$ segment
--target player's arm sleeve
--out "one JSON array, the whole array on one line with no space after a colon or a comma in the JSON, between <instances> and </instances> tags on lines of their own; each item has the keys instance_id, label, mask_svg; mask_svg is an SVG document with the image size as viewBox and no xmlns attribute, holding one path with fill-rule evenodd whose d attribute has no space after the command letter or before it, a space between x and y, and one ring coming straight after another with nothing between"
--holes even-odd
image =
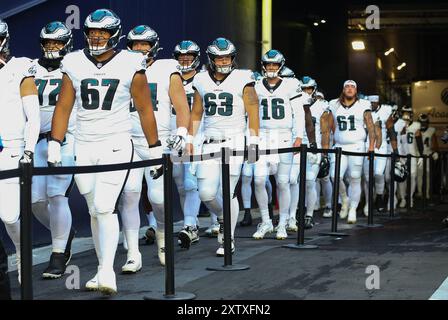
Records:
<instances>
[{"instance_id":1,"label":"player's arm sleeve","mask_svg":"<svg viewBox=\"0 0 448 320\"><path fill-rule=\"evenodd\" d=\"M305 112L303 107L303 103L301 99L301 95L296 95L290 99L290 101L294 115L295 138L299 138L303 139L303 135L305 128Z\"/></svg>"},{"instance_id":2,"label":"player's arm sleeve","mask_svg":"<svg viewBox=\"0 0 448 320\"><path fill-rule=\"evenodd\" d=\"M34 152L35 146L37 142L40 130L40 112L37 88L34 81L34 77L36 73L36 65L31 61L24 66L23 78L20 87L20 91L23 109L26 119L25 130L24 134L25 138L25 150Z\"/></svg>"}]
</instances>

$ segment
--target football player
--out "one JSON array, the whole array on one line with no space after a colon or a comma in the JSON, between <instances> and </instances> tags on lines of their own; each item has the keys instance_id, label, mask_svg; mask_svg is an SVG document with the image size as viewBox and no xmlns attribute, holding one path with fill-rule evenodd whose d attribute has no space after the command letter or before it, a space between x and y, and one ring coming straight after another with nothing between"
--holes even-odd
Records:
<instances>
[{"instance_id":1,"label":"football player","mask_svg":"<svg viewBox=\"0 0 448 320\"><path fill-rule=\"evenodd\" d=\"M34 80L36 68L32 60L22 57L15 57L11 55L9 50L10 36L7 23L0 19L0 87L2 91L0 98L1 113L0 120L0 171L13 169L17 169L20 163L32 163L39 134L40 122L38 92ZM0 180L0 218L4 222L6 230L15 247L18 271L20 279L20 191L19 178Z\"/></svg>"},{"instance_id":2,"label":"football player","mask_svg":"<svg viewBox=\"0 0 448 320\"><path fill-rule=\"evenodd\" d=\"M75 232L71 229L72 217L68 202L68 196L72 185L73 175L58 175L54 176L33 176L32 193L32 209L37 219L51 231L52 241L52 252L49 265L43 272L43 277L51 279L58 278L64 275L66 266L71 258L70 246ZM63 57L72 50L73 44L72 32L62 22L54 21L42 28L40 35L40 42L42 53L41 58L35 60L36 70L35 82L37 86L39 95L40 113L41 122L39 139L36 147L34 161L35 166L42 167L48 166L47 162L48 152L48 141L51 131L51 123L56 102L61 89L62 79L60 64ZM75 112L70 117L67 131L61 148L62 166L74 166L74 146Z\"/></svg>"},{"instance_id":3,"label":"football player","mask_svg":"<svg viewBox=\"0 0 448 320\"><path fill-rule=\"evenodd\" d=\"M159 49L159 37L153 29L146 25L140 25L133 28L127 35L127 47L129 52L136 51L144 54L145 58L147 85L150 89L153 109L157 124L158 135L164 152L169 152L169 148L175 148L177 153L184 147L189 117L189 108L177 61L173 59L156 59ZM125 273L135 273L142 268L141 257L138 246L138 239L140 223L139 206L143 175L148 183L148 196L157 222L156 237L159 261L163 265L165 264L164 225L164 196L163 179L160 172L151 175L151 168L141 168L139 169L131 170L129 178L125 186L121 200L121 208L123 223L123 227L128 246L127 260L121 269ZM139 114L133 106L131 106L132 134L132 139L134 143L136 160L145 160L149 158L144 129L141 124ZM172 107L176 112L176 120L177 127L175 135L171 136L171 123Z\"/></svg>"},{"instance_id":4,"label":"football player","mask_svg":"<svg viewBox=\"0 0 448 320\"><path fill-rule=\"evenodd\" d=\"M315 138L317 148L329 149L329 139L330 133L328 125L329 111L329 105L327 101L315 99L315 95L317 88L317 84L315 80L309 77L303 77L301 83L301 90L313 98L314 103L311 104L310 108L313 122L315 129ZM307 156L306 177L306 204L305 229L311 229L314 225L313 215L318 195L316 191L316 180L319 172L321 160L321 154L319 153L315 154L311 153ZM325 163L330 163L326 154L322 154L322 161ZM304 136L303 143L310 144L307 135Z\"/></svg>"},{"instance_id":5,"label":"football player","mask_svg":"<svg viewBox=\"0 0 448 320\"><path fill-rule=\"evenodd\" d=\"M203 72L196 75L193 81L194 96L187 147L189 154L193 154L193 140L198 131L203 116L203 125L204 139L200 153L207 154L220 151L222 147L228 147L235 150L242 150L246 147L244 138L246 127L245 115L248 115L250 135L248 143L249 156L250 162L255 162L257 157L259 123L258 108L258 98L254 87L255 83L252 71L248 70L235 69L236 48L230 41L224 38L217 38L207 47L208 64L208 72ZM220 225L220 231L218 235L218 241L220 245L216 253L219 257L224 255L223 234L223 200L220 185L221 176L220 159L208 159L199 163L196 172L201 200L206 204L211 211L217 213ZM242 156L230 157L231 229L232 238L231 247L233 253L235 249L233 238L239 212L238 200L234 196L235 188L240 176L242 164L244 160Z\"/></svg>"},{"instance_id":6,"label":"football player","mask_svg":"<svg viewBox=\"0 0 448 320\"><path fill-rule=\"evenodd\" d=\"M196 164L184 163L175 163L174 170L177 171L174 176L178 189L184 214L184 226L178 235L178 241L181 247L189 249L190 245L199 241L197 219L201 202L199 195L197 183L197 179L193 174L195 170ZM200 48L196 43L190 40L183 40L175 46L173 54L174 59L179 63L178 68L180 71L189 106L191 110L193 102L194 91L192 87L194 78L198 72L200 61ZM201 127L195 139L194 145L198 148L202 142ZM216 214L211 213L212 226L214 225L215 230L219 231ZM173 108L171 129L176 129L176 116L175 109Z\"/></svg>"},{"instance_id":7,"label":"football player","mask_svg":"<svg viewBox=\"0 0 448 320\"><path fill-rule=\"evenodd\" d=\"M332 215L331 203L332 199L332 183L330 177L329 171L330 167L330 163L328 159L321 160L319 172L317 177L316 190L317 196L315 210L319 210L321 207L320 199L321 189L324 200L324 204L323 217L330 218ZM319 91L316 91L315 96L317 101L321 100L327 102L323 93ZM329 148L331 145L331 137L330 135ZM326 136L319 133L324 137Z\"/></svg>"},{"instance_id":8,"label":"football player","mask_svg":"<svg viewBox=\"0 0 448 320\"><path fill-rule=\"evenodd\" d=\"M294 154L290 175L290 190L291 198L289 212L289 218L286 230L290 232L297 232L297 219L296 219L299 197L299 189L300 159L300 154ZM312 78L306 76L299 80L293 77L293 79L297 84L299 93L300 91L300 104L303 106L305 118L305 126L306 134L309 143L309 147L313 149L317 147L315 135L315 128L312 117L310 106L314 103L314 99L307 92L301 92L302 81L307 82ZM313 163L318 162L319 154L310 151L307 155L307 161Z\"/></svg>"},{"instance_id":9,"label":"football player","mask_svg":"<svg viewBox=\"0 0 448 320\"><path fill-rule=\"evenodd\" d=\"M387 154L387 143L386 141L388 131L389 133L389 137L392 142L392 146L396 152L398 152L396 144L396 135L392 132L394 124L391 107L389 105L379 104L379 95L372 95L367 97L371 104L372 116L375 125L376 132L375 145L375 152L379 154ZM385 171L387 160L385 157L375 157L374 162L374 176L375 186L374 191L376 195L376 208L379 213L384 212L386 204L385 203L384 191L385 187ZM368 158L364 158L364 189L366 202L363 210L366 217L368 214L368 202L369 166L369 162ZM366 143L366 149L368 148L367 141Z\"/></svg>"},{"instance_id":10,"label":"football player","mask_svg":"<svg viewBox=\"0 0 448 320\"><path fill-rule=\"evenodd\" d=\"M76 113L75 152L77 166L110 164L128 162L133 162L134 149L131 137L131 123L129 107L133 98L133 106L138 113L145 139L145 147L149 159L161 158L162 154L162 147L158 136L155 118L146 76L146 59L141 53L115 50L121 36L121 22L119 17L109 9L98 9L88 15L84 23L85 49L67 54L62 61L61 71L63 75L60 95L53 115L51 135L48 144L48 162L54 165L61 165L61 146L65 137L70 115L75 101L77 105ZM86 284L87 289L97 289L105 294L117 293L116 278L113 265L119 238L119 226L116 208L117 201L129 175L129 170L90 174L76 174L75 179L80 193L85 197L91 217L92 234L99 263L97 275ZM159 165L152 170L158 173ZM128 244L132 245L129 237Z\"/></svg>"},{"instance_id":11,"label":"football player","mask_svg":"<svg viewBox=\"0 0 448 320\"><path fill-rule=\"evenodd\" d=\"M398 154L405 154L402 143L401 135L405 127L405 122L401 118L401 114L398 110L398 106L392 106L392 118L394 123L393 127L393 131L390 129L388 129L387 136L387 153L389 154L393 153ZM387 162L385 172L385 180L387 185L389 185L391 177L390 172L391 159L387 157ZM397 202L397 195L399 191L397 187L397 182L395 182L395 186L394 203L394 208L396 208ZM396 158L396 162L404 163L405 160L401 158ZM396 149L394 149L394 139L396 142ZM390 201L387 205L389 206Z\"/></svg>"},{"instance_id":12,"label":"football player","mask_svg":"<svg viewBox=\"0 0 448 320\"><path fill-rule=\"evenodd\" d=\"M305 124L305 120L302 95L295 79L282 78L278 75L285 63L285 59L282 53L277 50L270 50L262 56L261 62L264 78L256 83L255 87L259 100L260 134L260 145L262 149L278 149L301 146ZM273 173L276 178L280 220L276 230L276 238L280 240L287 238L286 226L289 218L290 192L289 180L292 163L293 153L283 153L272 155L263 155L254 165L254 174L255 194L260 210L262 221L253 235L254 239L262 239L266 233L274 231L272 221L269 216L268 197L265 186L267 177ZM293 137L293 128L297 134Z\"/></svg>"},{"instance_id":13,"label":"football player","mask_svg":"<svg viewBox=\"0 0 448 320\"><path fill-rule=\"evenodd\" d=\"M360 152L365 152L365 142L368 134L368 151L373 151L375 146L375 126L371 114L370 101L357 98L357 85L355 81L351 80L344 81L343 90L340 97L330 102L330 111L333 116L329 118L334 137L335 147L341 147L343 151ZM356 210L360 200L361 192L361 180L363 157L342 155L340 173L341 178L340 182L341 188L345 188L344 183L342 178L348 169L350 186L349 189L349 198L348 223L356 223ZM332 167L331 172L332 180L334 177L334 166L335 158L333 154L331 159ZM343 219L347 218L347 211L342 208L339 216Z\"/></svg>"},{"instance_id":14,"label":"football player","mask_svg":"<svg viewBox=\"0 0 448 320\"><path fill-rule=\"evenodd\" d=\"M418 119L421 127L420 130L422 136L423 146L423 154L432 156L433 160L437 162L438 156L438 149L437 138L435 134L436 130L435 128L430 126L430 122L428 114L423 113L420 114ZM423 195L422 187L423 183L423 158L418 159L417 174L417 184L418 194L422 199ZM427 173L426 192L426 198L429 199L430 197L430 189L429 185L430 181L430 163L428 158L426 169Z\"/></svg>"},{"instance_id":15,"label":"football player","mask_svg":"<svg viewBox=\"0 0 448 320\"><path fill-rule=\"evenodd\" d=\"M413 112L411 108L402 108L403 113L402 118L406 123L404 131L405 132L404 139L404 148L405 154L410 154L414 156L419 156L423 154L423 146L422 135L420 130L421 126L420 122L416 121L413 121ZM411 158L411 168L409 168L411 176L410 175L411 183L411 200L410 207L412 208L414 204L413 200L413 196L416 188L417 178L417 166L418 160L415 158ZM399 187L401 199L399 206L401 208L406 208L406 183L400 183Z\"/></svg>"}]
</instances>

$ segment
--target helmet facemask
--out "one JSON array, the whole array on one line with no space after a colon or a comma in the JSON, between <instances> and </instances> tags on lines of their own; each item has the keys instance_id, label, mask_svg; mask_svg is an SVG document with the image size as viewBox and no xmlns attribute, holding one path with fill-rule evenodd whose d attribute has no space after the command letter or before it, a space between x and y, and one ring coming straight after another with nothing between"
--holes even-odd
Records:
<instances>
[{"instance_id":1,"label":"helmet facemask","mask_svg":"<svg viewBox=\"0 0 448 320\"><path fill-rule=\"evenodd\" d=\"M281 72L284 66L284 62L279 64L278 63L274 63L280 66L279 67L276 71L268 71L267 69L267 65L273 62L262 62L262 70L263 76L267 77L265 78L273 79L277 78Z\"/></svg>"},{"instance_id":2,"label":"helmet facemask","mask_svg":"<svg viewBox=\"0 0 448 320\"><path fill-rule=\"evenodd\" d=\"M109 39L103 38L105 37L99 36L93 37L89 35L89 29L85 28L84 33L87 44L87 47L91 55L96 56L103 54L115 48L118 43L120 39L121 31L121 26L111 30L107 29L99 29L107 31L111 35ZM100 45L100 43L105 41L104 45Z\"/></svg>"},{"instance_id":3,"label":"helmet facemask","mask_svg":"<svg viewBox=\"0 0 448 320\"><path fill-rule=\"evenodd\" d=\"M45 43L45 41L48 41L50 39L41 39L41 48L42 54L45 59L51 60L60 59L64 57L67 53L71 52L73 46L73 42L71 37L66 43L64 43L62 48L61 49L55 48L55 50L51 50L46 48ZM59 40L62 42L64 41Z\"/></svg>"},{"instance_id":4,"label":"helmet facemask","mask_svg":"<svg viewBox=\"0 0 448 320\"><path fill-rule=\"evenodd\" d=\"M235 54L231 54L230 56L231 60L231 63L227 65L222 66L218 66L215 62L215 59L221 56L210 54L209 52L208 57L209 63L213 71L223 74L227 74L231 73L235 66Z\"/></svg>"}]
</instances>

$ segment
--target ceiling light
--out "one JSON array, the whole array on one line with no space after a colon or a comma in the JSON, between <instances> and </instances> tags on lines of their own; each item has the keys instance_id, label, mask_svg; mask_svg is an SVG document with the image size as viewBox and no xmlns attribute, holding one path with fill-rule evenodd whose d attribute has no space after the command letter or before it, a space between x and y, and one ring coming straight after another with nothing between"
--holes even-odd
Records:
<instances>
[{"instance_id":1,"label":"ceiling light","mask_svg":"<svg viewBox=\"0 0 448 320\"><path fill-rule=\"evenodd\" d=\"M326 23L326 20L322 19L320 22L323 24Z\"/></svg>"},{"instance_id":2,"label":"ceiling light","mask_svg":"<svg viewBox=\"0 0 448 320\"><path fill-rule=\"evenodd\" d=\"M313 24L314 26L318 26L319 25L318 22L314 22Z\"/></svg>"},{"instance_id":3,"label":"ceiling light","mask_svg":"<svg viewBox=\"0 0 448 320\"><path fill-rule=\"evenodd\" d=\"M398 66L397 69L398 70L400 70L406 66L406 63L404 62Z\"/></svg>"},{"instance_id":4,"label":"ceiling light","mask_svg":"<svg viewBox=\"0 0 448 320\"><path fill-rule=\"evenodd\" d=\"M357 50L358 51L363 50L365 49L365 45L363 41L362 40L358 40L356 41L352 41L352 46L353 50Z\"/></svg>"},{"instance_id":5,"label":"ceiling light","mask_svg":"<svg viewBox=\"0 0 448 320\"><path fill-rule=\"evenodd\" d=\"M391 48L385 52L384 55L387 56L391 53L394 52L394 48Z\"/></svg>"}]
</instances>

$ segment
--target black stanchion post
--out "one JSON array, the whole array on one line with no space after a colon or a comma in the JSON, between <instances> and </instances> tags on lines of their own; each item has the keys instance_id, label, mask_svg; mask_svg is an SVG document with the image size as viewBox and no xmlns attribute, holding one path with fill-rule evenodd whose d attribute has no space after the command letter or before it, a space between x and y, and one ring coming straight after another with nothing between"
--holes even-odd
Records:
<instances>
[{"instance_id":1,"label":"black stanchion post","mask_svg":"<svg viewBox=\"0 0 448 320\"><path fill-rule=\"evenodd\" d=\"M348 233L339 232L337 231L338 211L339 186L340 180L340 168L341 164L342 150L340 147L335 147L335 161L333 185L332 202L332 215L331 232L322 232L318 234L323 235L333 236L337 237L348 236Z\"/></svg>"},{"instance_id":2,"label":"black stanchion post","mask_svg":"<svg viewBox=\"0 0 448 320\"><path fill-rule=\"evenodd\" d=\"M164 227L165 235L165 292L151 292L143 297L146 300L192 300L196 298L196 294L185 292L176 292L175 289L174 255L174 248L173 225L174 224L172 207L173 201L172 181L173 167L169 154L163 154L163 172L164 194L164 216L165 229Z\"/></svg>"},{"instance_id":3,"label":"black stanchion post","mask_svg":"<svg viewBox=\"0 0 448 320\"><path fill-rule=\"evenodd\" d=\"M429 158L425 155L423 155L423 175L422 180L423 178L422 185L422 209L425 210L426 208L427 202L426 204L427 188L428 188L427 183L427 169L428 169L427 165L427 161Z\"/></svg>"},{"instance_id":4,"label":"black stanchion post","mask_svg":"<svg viewBox=\"0 0 448 320\"><path fill-rule=\"evenodd\" d=\"M445 167L445 153L441 153L440 156L439 167L440 179L439 198L439 203L444 204L444 194L446 191L446 186Z\"/></svg>"},{"instance_id":5,"label":"black stanchion post","mask_svg":"<svg viewBox=\"0 0 448 320\"><path fill-rule=\"evenodd\" d=\"M368 155L369 161L369 170L368 174L369 178L368 185L368 220L367 224L360 224L357 226L362 227L372 228L375 227L380 227L383 225L379 224L374 224L373 219L373 202L374 180L374 151L369 151Z\"/></svg>"},{"instance_id":6,"label":"black stanchion post","mask_svg":"<svg viewBox=\"0 0 448 320\"><path fill-rule=\"evenodd\" d=\"M305 238L304 234L305 226L305 211L306 183L307 145L302 144L300 148L300 172L299 191L300 189L299 198L299 214L298 218L299 224L297 234L297 244L292 244L284 245L283 248L298 249L315 249L318 247L315 245L305 245L304 242Z\"/></svg>"},{"instance_id":7,"label":"black stanchion post","mask_svg":"<svg viewBox=\"0 0 448 320\"><path fill-rule=\"evenodd\" d=\"M392 219L396 219L399 217L398 216L395 212L395 192L396 194L395 185L395 164L398 159L396 158L396 154L392 153L391 155L390 162L390 170L389 174L390 178L389 185L389 218Z\"/></svg>"},{"instance_id":8,"label":"black stanchion post","mask_svg":"<svg viewBox=\"0 0 448 320\"><path fill-rule=\"evenodd\" d=\"M222 147L221 150L221 166L223 201L224 244L224 265L212 267L207 267L206 270L217 271L234 271L247 270L250 268L248 265L236 264L232 264L232 252L231 247L232 243L231 232L231 201L230 194L231 196L230 185L230 149Z\"/></svg>"},{"instance_id":9,"label":"black stanchion post","mask_svg":"<svg viewBox=\"0 0 448 320\"><path fill-rule=\"evenodd\" d=\"M18 267L20 268L21 282L21 300L33 300L32 266L32 220L31 197L32 173L32 163L21 163L20 166L21 171L20 182L20 244L21 248L20 253L16 251L16 254L20 254L20 259L21 263Z\"/></svg>"},{"instance_id":10,"label":"black stanchion post","mask_svg":"<svg viewBox=\"0 0 448 320\"><path fill-rule=\"evenodd\" d=\"M428 178L429 182L427 186L428 190L428 194L427 203L428 206L433 206L433 201L432 203L433 196L432 198L433 188L433 181L432 176L433 170L435 163L434 159L433 159L432 155L429 155L428 158Z\"/></svg>"},{"instance_id":11,"label":"black stanchion post","mask_svg":"<svg viewBox=\"0 0 448 320\"><path fill-rule=\"evenodd\" d=\"M412 159L410 154L408 154L406 160L406 165L408 169L407 183L406 196L406 208L408 212L411 210L411 203L412 199L411 190L412 179L411 170L411 159Z\"/></svg>"}]
</instances>

